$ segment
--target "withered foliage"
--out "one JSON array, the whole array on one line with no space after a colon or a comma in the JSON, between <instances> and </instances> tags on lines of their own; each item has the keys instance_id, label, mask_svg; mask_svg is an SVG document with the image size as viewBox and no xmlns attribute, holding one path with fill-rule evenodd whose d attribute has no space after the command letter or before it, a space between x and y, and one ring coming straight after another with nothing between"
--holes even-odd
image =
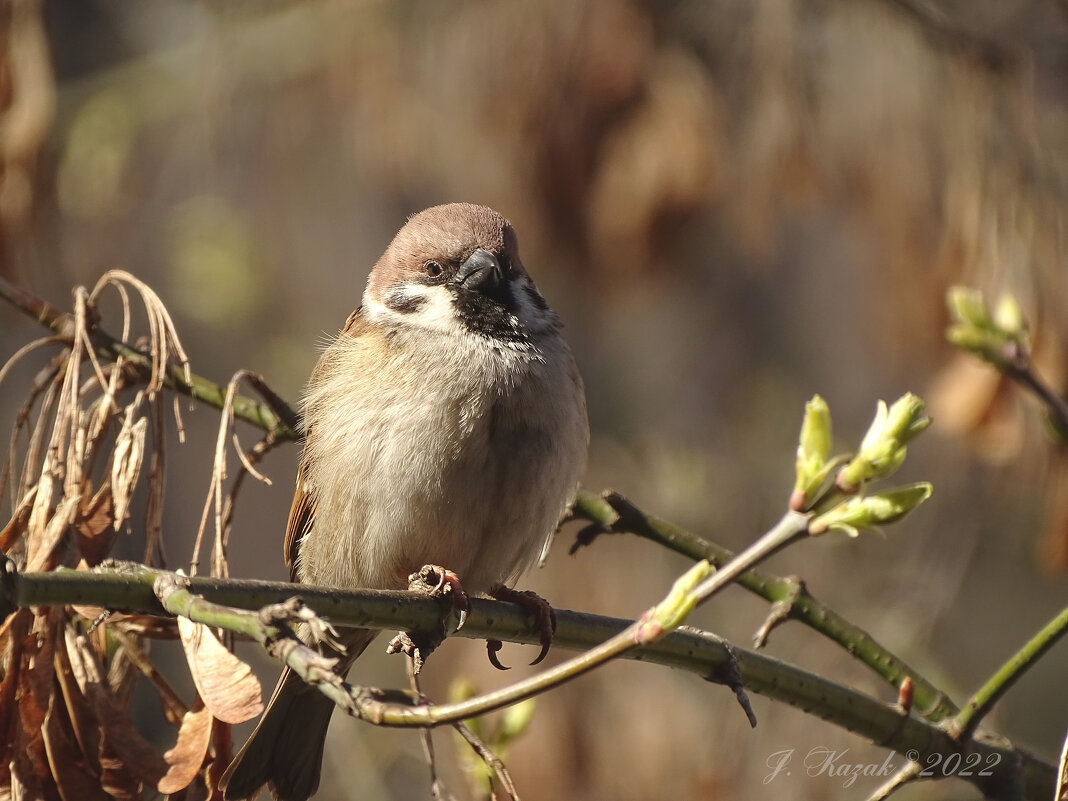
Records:
<instances>
[{"instance_id":1,"label":"withered foliage","mask_svg":"<svg viewBox=\"0 0 1068 801\"><path fill-rule=\"evenodd\" d=\"M0 797L71 800L142 798L147 790L175 799L215 799L217 779L233 754L228 726L252 718L263 709L259 682L209 628L184 620L176 631L172 621L115 614L89 606L24 608L9 616L0 629ZM108 560L128 528L144 532L144 563L164 567L162 537L166 374L175 368L189 376L187 360L168 312L152 289L126 272L112 271L104 275L92 291L76 290L68 336L43 338L21 349L0 370L1 383L18 360L47 354L15 419L0 484L11 517L0 531L0 547L21 571L92 568ZM92 340L100 294L109 289L117 292L123 308L122 341L148 357L148 366L98 359ZM215 498L216 539L210 562L213 575L227 573L224 536L235 490L223 500L224 454L231 418L224 414L205 519ZM130 715L130 696L136 682L145 681L159 696L163 719L174 728L173 746L163 752L136 727ZM152 662L151 638L180 636L197 691L184 700ZM146 337L132 339L135 298L148 320ZM134 509L145 508L144 519L128 526ZM183 427L176 402L173 415L180 435ZM242 457L243 469L252 470L250 458ZM251 453L252 461L265 450L262 445Z\"/></svg>"}]
</instances>

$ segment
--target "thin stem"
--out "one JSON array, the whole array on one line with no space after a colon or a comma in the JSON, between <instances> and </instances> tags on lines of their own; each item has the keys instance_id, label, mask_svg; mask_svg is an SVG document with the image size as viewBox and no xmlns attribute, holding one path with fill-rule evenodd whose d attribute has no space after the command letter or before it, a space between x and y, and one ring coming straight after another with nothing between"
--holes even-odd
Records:
<instances>
[{"instance_id":1,"label":"thin stem","mask_svg":"<svg viewBox=\"0 0 1068 801\"><path fill-rule=\"evenodd\" d=\"M808 536L808 524L811 516L788 510L775 526L718 570L695 590L698 604L703 603L753 566L760 563L792 543Z\"/></svg>"},{"instance_id":2,"label":"thin stem","mask_svg":"<svg viewBox=\"0 0 1068 801\"><path fill-rule=\"evenodd\" d=\"M956 714L958 709L940 689L874 639L866 632L811 595L798 579L782 577L752 568L737 577L736 584L778 606L777 614L800 622L836 643L887 681L890 686L897 688L906 677L910 677L914 685L914 709L928 719L936 722ZM596 530L585 535L602 532L632 534L649 540L694 560L707 559L717 567L728 563L734 556L733 552L662 519L645 512L617 493L608 493L602 496L581 488L572 508L573 517L594 523ZM580 533L580 544L584 544Z\"/></svg>"},{"instance_id":3,"label":"thin stem","mask_svg":"<svg viewBox=\"0 0 1068 801\"><path fill-rule=\"evenodd\" d=\"M1046 406L1050 414L1054 419L1056 430L1063 435L1068 431L1068 402L1044 382L1036 372L1029 359L1021 364L1013 362L1005 366L1004 371L1006 375L1031 392Z\"/></svg>"},{"instance_id":4,"label":"thin stem","mask_svg":"<svg viewBox=\"0 0 1068 801\"><path fill-rule=\"evenodd\" d=\"M1034 636L1015 654L1001 666L979 690L965 703L960 712L947 728L951 735L959 739L965 739L971 736L980 722L1009 688L1053 646L1068 630L1068 607L1066 607Z\"/></svg>"}]
</instances>

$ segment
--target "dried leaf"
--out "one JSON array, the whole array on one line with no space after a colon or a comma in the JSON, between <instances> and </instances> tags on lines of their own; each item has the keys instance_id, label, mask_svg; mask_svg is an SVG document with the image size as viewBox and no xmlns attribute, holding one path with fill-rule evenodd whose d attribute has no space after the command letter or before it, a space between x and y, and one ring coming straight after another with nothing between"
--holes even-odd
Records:
<instances>
[{"instance_id":1,"label":"dried leaf","mask_svg":"<svg viewBox=\"0 0 1068 801\"><path fill-rule=\"evenodd\" d=\"M64 801L108 801L109 797L100 787L99 779L87 766L85 756L72 738L62 704L56 704L56 697L53 698L43 723L43 741L52 775L56 783L59 794Z\"/></svg>"},{"instance_id":2,"label":"dried leaf","mask_svg":"<svg viewBox=\"0 0 1068 801\"><path fill-rule=\"evenodd\" d=\"M0 532L0 551L9 552L16 541L26 533L37 490L33 487L25 496L13 513L11 519Z\"/></svg>"},{"instance_id":3,"label":"dried leaf","mask_svg":"<svg viewBox=\"0 0 1068 801\"><path fill-rule=\"evenodd\" d=\"M10 761L10 753L19 718L17 714L16 694L20 679L22 663L22 647L33 618L32 612L26 608L22 608L8 618L0 632L7 642L3 664L4 675L0 685L0 764L7 766Z\"/></svg>"},{"instance_id":4,"label":"dried leaf","mask_svg":"<svg viewBox=\"0 0 1068 801\"><path fill-rule=\"evenodd\" d=\"M113 453L111 480L114 507L113 528L118 532L129 511L131 498L139 477L144 453L144 444L147 425L147 418L134 419L137 409L137 404L131 404L127 409L122 428L116 438Z\"/></svg>"},{"instance_id":5,"label":"dried leaf","mask_svg":"<svg viewBox=\"0 0 1068 801\"><path fill-rule=\"evenodd\" d=\"M100 746L99 759L101 766L101 775L100 782L101 786L111 797L120 801L142 801L143 797L141 781L134 775L132 766L128 766L113 747L108 737L107 732L103 732Z\"/></svg>"},{"instance_id":6,"label":"dried leaf","mask_svg":"<svg viewBox=\"0 0 1068 801\"><path fill-rule=\"evenodd\" d=\"M17 778L26 791L26 796L59 800L59 794L52 778L46 755L42 734L45 711L38 703L29 686L29 671L24 669L20 672L19 689L17 697L18 717L13 745L14 750L12 764L13 780ZM24 662L29 660L24 654Z\"/></svg>"},{"instance_id":7,"label":"dried leaf","mask_svg":"<svg viewBox=\"0 0 1068 801\"><path fill-rule=\"evenodd\" d=\"M193 622L180 616L178 622L179 631L189 667L200 696L216 718L227 723L240 723L259 715L263 709L261 688L260 684L247 665L227 650L208 627Z\"/></svg>"},{"instance_id":8,"label":"dried leaf","mask_svg":"<svg viewBox=\"0 0 1068 801\"><path fill-rule=\"evenodd\" d=\"M233 750L231 725L216 720L212 735L212 746L213 758L206 772L206 785L212 790L211 797L214 801L222 801L222 794L218 789L223 774L233 759Z\"/></svg>"},{"instance_id":9,"label":"dried leaf","mask_svg":"<svg viewBox=\"0 0 1068 801\"><path fill-rule=\"evenodd\" d=\"M93 497L87 491L80 500L73 522L76 540L80 552L89 566L96 566L109 556L116 537L118 520L116 516L114 500L110 485L104 484Z\"/></svg>"},{"instance_id":10,"label":"dried leaf","mask_svg":"<svg viewBox=\"0 0 1068 801\"><path fill-rule=\"evenodd\" d=\"M164 714L169 723L176 727L181 725L184 717L189 710L167 680L157 669L135 638L118 628L114 628L113 633L122 646L122 651L130 661L152 685L159 695L163 708Z\"/></svg>"},{"instance_id":11,"label":"dried leaf","mask_svg":"<svg viewBox=\"0 0 1068 801\"><path fill-rule=\"evenodd\" d=\"M168 767L155 750L136 730L122 705L117 701L103 677L103 670L96 655L84 637L76 636L69 628L65 631L67 648L73 674L99 722L102 735L101 744L101 772L117 771L119 766L109 761L112 753L131 774L139 780L154 787L162 776L167 773Z\"/></svg>"},{"instance_id":12,"label":"dried leaf","mask_svg":"<svg viewBox=\"0 0 1068 801\"><path fill-rule=\"evenodd\" d=\"M159 782L158 788L161 793L171 793L176 792L188 786L200 770L204 762L211 736L213 715L198 696L192 709L184 716L175 746L164 754L164 759L170 767L167 773Z\"/></svg>"},{"instance_id":13,"label":"dried leaf","mask_svg":"<svg viewBox=\"0 0 1068 801\"><path fill-rule=\"evenodd\" d=\"M100 739L99 724L75 678L67 647L56 647L55 652L55 672L65 705L68 720L81 751L89 761L92 772L99 775L100 769L98 757L100 749Z\"/></svg>"},{"instance_id":14,"label":"dried leaf","mask_svg":"<svg viewBox=\"0 0 1068 801\"><path fill-rule=\"evenodd\" d=\"M48 608L46 614L36 616L32 630L34 636L31 640L32 651L28 654L29 658L27 683L42 709L48 709L54 689L54 671L53 658L55 638L59 630L58 626L62 623L63 608Z\"/></svg>"},{"instance_id":15,"label":"dried leaf","mask_svg":"<svg viewBox=\"0 0 1068 801\"><path fill-rule=\"evenodd\" d=\"M52 507L53 493L55 485L55 481L51 473L51 455L46 458L41 474L36 484L36 491L29 519L27 536L28 554L28 561L32 561L36 553L36 545L43 537L50 518L49 513Z\"/></svg>"},{"instance_id":16,"label":"dried leaf","mask_svg":"<svg viewBox=\"0 0 1068 801\"><path fill-rule=\"evenodd\" d=\"M40 536L34 536L34 528L31 514L31 536L29 545L26 572L49 570L55 567L55 552L67 530L70 519L80 499L75 496L67 496L59 503Z\"/></svg>"},{"instance_id":17,"label":"dried leaf","mask_svg":"<svg viewBox=\"0 0 1068 801\"><path fill-rule=\"evenodd\" d=\"M209 799L216 799L216 801L222 801L222 797L221 793L215 796L210 792L204 782L202 774L198 774L190 784L181 790L167 796L168 801L209 801Z\"/></svg>"}]
</instances>

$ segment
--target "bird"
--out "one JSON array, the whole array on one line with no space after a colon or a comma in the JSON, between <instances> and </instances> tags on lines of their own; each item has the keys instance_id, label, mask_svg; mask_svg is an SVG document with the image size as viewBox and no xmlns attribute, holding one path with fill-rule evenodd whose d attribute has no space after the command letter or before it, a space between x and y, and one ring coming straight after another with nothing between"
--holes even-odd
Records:
<instances>
[{"instance_id":1,"label":"bird","mask_svg":"<svg viewBox=\"0 0 1068 801\"><path fill-rule=\"evenodd\" d=\"M539 292L521 260L515 230L501 214L480 204L452 203L431 207L410 217L372 268L360 304L318 359L301 400L303 445L284 543L285 558L295 582L341 588L404 589L411 574L425 565L440 565L456 574L468 594L509 587L523 571L544 556L554 532L576 492L586 460L589 429L583 382L559 318ZM305 801L318 789L325 739L334 704L286 667L263 716L219 782L226 801L253 798L265 784L278 801ZM343 630L337 670L341 676L377 635L376 629Z\"/></svg>"}]
</instances>

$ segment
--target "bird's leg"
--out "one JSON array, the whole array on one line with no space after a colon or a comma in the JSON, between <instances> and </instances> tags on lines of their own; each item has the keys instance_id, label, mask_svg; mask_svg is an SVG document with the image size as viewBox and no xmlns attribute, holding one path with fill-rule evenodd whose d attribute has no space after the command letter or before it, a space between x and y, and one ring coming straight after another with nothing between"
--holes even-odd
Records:
<instances>
[{"instance_id":1,"label":"bird's leg","mask_svg":"<svg viewBox=\"0 0 1068 801\"><path fill-rule=\"evenodd\" d=\"M524 608L534 617L540 636L541 650L539 654L530 664L537 665L545 658L551 645L556 629L556 618L555 611L547 600L531 591L521 591L499 584L490 589L490 595L497 600L514 603ZM497 659L497 653L503 645L500 640L487 640L487 649L490 662L497 668L503 670L508 669Z\"/></svg>"},{"instance_id":2,"label":"bird's leg","mask_svg":"<svg viewBox=\"0 0 1068 801\"><path fill-rule=\"evenodd\" d=\"M468 596L455 572L436 565L425 565L418 571L408 576L408 590L436 598L450 596L453 608L443 615L438 630L433 632L400 632L387 644L387 653L404 653L411 658L415 674L419 673L426 658L446 637L446 622L454 609L458 614L457 630L463 626L466 621L470 605Z\"/></svg>"}]
</instances>

